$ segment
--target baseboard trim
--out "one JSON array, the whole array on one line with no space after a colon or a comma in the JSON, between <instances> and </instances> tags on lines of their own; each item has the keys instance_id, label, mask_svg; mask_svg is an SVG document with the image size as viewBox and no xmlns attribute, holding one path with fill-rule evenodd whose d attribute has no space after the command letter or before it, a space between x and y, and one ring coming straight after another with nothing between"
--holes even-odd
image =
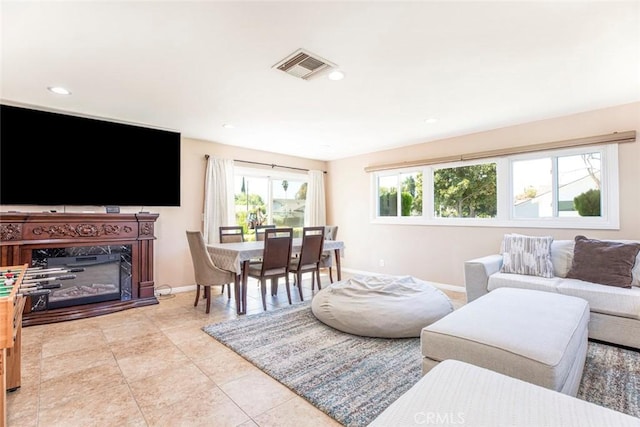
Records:
<instances>
[{"instance_id":1,"label":"baseboard trim","mask_svg":"<svg viewBox=\"0 0 640 427\"><path fill-rule=\"evenodd\" d=\"M161 285L155 289L156 296L164 296L176 293L188 292L196 290L196 285L189 285L177 287L172 287L168 285ZM428 281L438 288L455 292L466 293L466 289L462 286L440 283ZM346 268L342 268L342 272L358 275L372 276L380 273L370 272ZM328 276L328 274L321 273L321 276Z\"/></svg>"},{"instance_id":2,"label":"baseboard trim","mask_svg":"<svg viewBox=\"0 0 640 427\"><path fill-rule=\"evenodd\" d=\"M164 296L176 293L188 292L196 290L196 285L189 285L177 287L172 287L169 285L161 285L155 289L156 296Z\"/></svg>"}]
</instances>

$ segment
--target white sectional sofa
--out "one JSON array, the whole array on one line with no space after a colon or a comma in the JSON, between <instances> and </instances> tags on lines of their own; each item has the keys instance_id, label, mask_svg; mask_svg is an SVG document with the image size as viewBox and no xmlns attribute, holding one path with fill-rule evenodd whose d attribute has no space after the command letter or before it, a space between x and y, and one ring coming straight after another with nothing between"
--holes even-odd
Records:
<instances>
[{"instance_id":1,"label":"white sectional sofa","mask_svg":"<svg viewBox=\"0 0 640 427\"><path fill-rule=\"evenodd\" d=\"M368 427L448 425L452 426L527 427L541 426L552 427L600 427L604 426L629 427L640 427L640 419L570 396L486 369L456 360L449 359L440 363L378 416Z\"/></svg>"},{"instance_id":2,"label":"white sectional sofa","mask_svg":"<svg viewBox=\"0 0 640 427\"><path fill-rule=\"evenodd\" d=\"M553 240L550 245L550 260L553 267L553 277L541 277L537 275L508 273L501 271L505 254L495 254L467 261L464 265L465 283L468 302L496 289L505 287L537 290L579 297L588 301L590 309L589 338L640 349L640 252L632 269L633 278L631 287L622 287L606 285L567 277L573 265L575 240ZM602 242L634 243L638 244L640 241L622 240L610 240ZM594 265L599 263L598 255L589 259ZM596 268L607 268L598 266Z\"/></svg>"}]
</instances>

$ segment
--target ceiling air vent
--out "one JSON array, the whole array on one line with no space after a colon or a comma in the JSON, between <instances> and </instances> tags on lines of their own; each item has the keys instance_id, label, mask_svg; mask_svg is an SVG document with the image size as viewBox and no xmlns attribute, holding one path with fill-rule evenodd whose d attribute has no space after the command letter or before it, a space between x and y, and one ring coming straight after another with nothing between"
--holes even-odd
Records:
<instances>
[{"instance_id":1,"label":"ceiling air vent","mask_svg":"<svg viewBox=\"0 0 640 427\"><path fill-rule=\"evenodd\" d=\"M300 49L295 52L272 67L278 69L298 78L307 79L328 67L336 67L336 65L320 57L302 49Z\"/></svg>"}]
</instances>

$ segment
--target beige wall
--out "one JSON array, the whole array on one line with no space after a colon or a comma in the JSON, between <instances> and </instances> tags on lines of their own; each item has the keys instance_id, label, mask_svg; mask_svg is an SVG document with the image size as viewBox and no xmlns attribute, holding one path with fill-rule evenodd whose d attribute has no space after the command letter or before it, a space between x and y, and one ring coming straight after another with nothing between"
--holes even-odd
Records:
<instances>
[{"instance_id":1,"label":"beige wall","mask_svg":"<svg viewBox=\"0 0 640 427\"><path fill-rule=\"evenodd\" d=\"M479 151L611 133L617 131L640 130L640 102L616 107L447 139L330 162L328 191L329 201L328 221L339 226L339 237L346 245L344 267L363 271L412 275L422 279L463 286L463 261L496 252L504 233L513 231L535 235L551 235L558 239L572 239L577 233L596 238L617 238L640 239L640 142L626 143L619 146L621 230L542 229L432 226L418 225L383 225L370 223L370 176L363 171L366 166ZM379 265L380 259L384 260L384 268Z\"/></svg>"},{"instance_id":2,"label":"beige wall","mask_svg":"<svg viewBox=\"0 0 640 427\"><path fill-rule=\"evenodd\" d=\"M181 207L149 208L160 215L156 225L155 276L156 287L167 285L175 288L194 284L193 272L185 234L186 229L202 229L205 155L278 164L309 169L326 169L328 223L340 226L338 237L346 244L343 267L351 270L412 275L422 279L457 285L463 285L462 265L465 260L495 252L504 233L513 230L501 228L379 225L370 224L370 188L369 175L363 171L366 166L433 156L437 157L451 154L486 150L507 146L520 145L640 129L640 103L612 108L416 145L327 163L183 138L181 158L182 170L182 203ZM550 234L557 238L572 238L579 232L595 238L619 238L640 239L640 142L620 145L621 231L518 229L521 233ZM55 207L0 206L1 210L39 211ZM66 211L83 211L86 207L70 208ZM134 208L122 208L122 212L136 212ZM379 259L384 259L385 267L379 267Z\"/></svg>"},{"instance_id":3,"label":"beige wall","mask_svg":"<svg viewBox=\"0 0 640 427\"><path fill-rule=\"evenodd\" d=\"M156 210L160 215L157 223L156 234L157 238L155 259L156 265L156 275L155 279L156 287L167 285L174 287L194 285L194 276L188 247L185 235L185 230L202 230L202 221L204 201L204 181L206 164L205 155L207 154L214 157L253 161L309 169L326 170L328 165L324 162L246 149L204 141L183 138L181 154L181 206L177 208L160 208Z\"/></svg>"}]
</instances>

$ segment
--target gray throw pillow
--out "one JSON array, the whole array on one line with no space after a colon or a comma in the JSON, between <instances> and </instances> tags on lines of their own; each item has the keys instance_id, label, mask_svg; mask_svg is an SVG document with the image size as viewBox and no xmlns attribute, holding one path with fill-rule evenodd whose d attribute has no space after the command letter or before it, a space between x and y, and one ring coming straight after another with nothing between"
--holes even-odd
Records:
<instances>
[{"instance_id":1,"label":"gray throw pillow","mask_svg":"<svg viewBox=\"0 0 640 427\"><path fill-rule=\"evenodd\" d=\"M501 268L501 272L537 276L549 278L553 277L553 265L551 261L551 244L554 238L550 236L529 236L517 234L508 234L504 236L502 246L503 264Z\"/></svg>"},{"instance_id":2,"label":"gray throw pillow","mask_svg":"<svg viewBox=\"0 0 640 427\"><path fill-rule=\"evenodd\" d=\"M624 243L589 239L584 236L576 236L572 266L566 278L572 278L599 284L626 288L630 288L632 283L632 272L637 256L640 251L640 243Z\"/></svg>"}]
</instances>

